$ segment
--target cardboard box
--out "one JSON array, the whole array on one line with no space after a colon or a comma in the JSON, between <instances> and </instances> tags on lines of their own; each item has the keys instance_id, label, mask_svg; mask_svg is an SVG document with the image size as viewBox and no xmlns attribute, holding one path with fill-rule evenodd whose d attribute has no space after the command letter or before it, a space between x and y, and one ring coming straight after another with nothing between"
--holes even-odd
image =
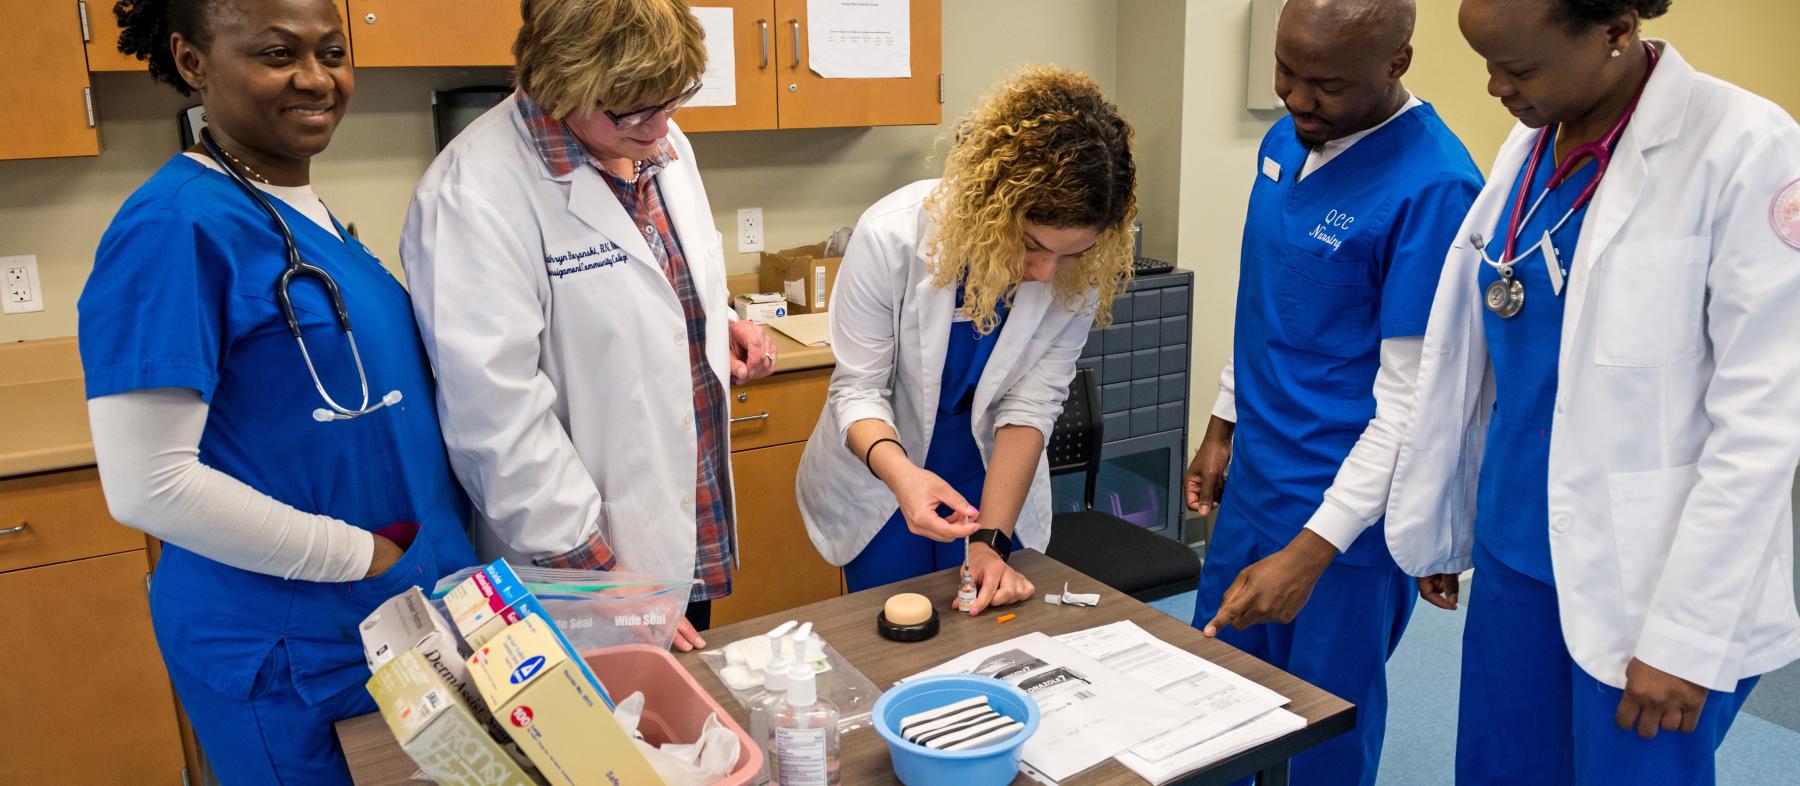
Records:
<instances>
[{"instance_id":1,"label":"cardboard box","mask_svg":"<svg viewBox=\"0 0 1800 786\"><path fill-rule=\"evenodd\" d=\"M823 256L826 242L761 255L759 274L759 288L765 291L782 293L789 304L789 312L793 314L820 313L828 310L829 301L842 258Z\"/></svg>"},{"instance_id":2,"label":"cardboard box","mask_svg":"<svg viewBox=\"0 0 1800 786\"><path fill-rule=\"evenodd\" d=\"M366 683L369 692L379 706L382 717L406 753L440 786L534 786L541 782L533 778L492 739L462 698L443 684L431 663L417 650L405 650L387 660Z\"/></svg>"},{"instance_id":3,"label":"cardboard box","mask_svg":"<svg viewBox=\"0 0 1800 786\"><path fill-rule=\"evenodd\" d=\"M458 630L471 647L478 651L488 642L514 624L531 615L536 615L541 623L558 642L609 711L615 704L602 685L553 621L552 617L503 558L488 565L452 589L445 597L446 606Z\"/></svg>"},{"instance_id":4,"label":"cardboard box","mask_svg":"<svg viewBox=\"0 0 1800 786\"><path fill-rule=\"evenodd\" d=\"M476 686L514 740L549 782L561 786L639 786L662 783L629 734L623 729L585 677L585 663L568 652L553 626L534 614L515 622L476 650L468 663Z\"/></svg>"},{"instance_id":5,"label":"cardboard box","mask_svg":"<svg viewBox=\"0 0 1800 786\"><path fill-rule=\"evenodd\" d=\"M782 294L770 292L738 295L734 300L734 307L740 319L760 324L788 315L788 304Z\"/></svg>"},{"instance_id":6,"label":"cardboard box","mask_svg":"<svg viewBox=\"0 0 1800 786\"><path fill-rule=\"evenodd\" d=\"M383 603L361 623L359 627L369 668L373 674L393 659L409 651L421 654L439 679L461 697L476 717L498 741L507 739L506 733L496 722L470 681L466 663L468 653L463 651L449 625L425 597L421 590L415 586Z\"/></svg>"}]
</instances>

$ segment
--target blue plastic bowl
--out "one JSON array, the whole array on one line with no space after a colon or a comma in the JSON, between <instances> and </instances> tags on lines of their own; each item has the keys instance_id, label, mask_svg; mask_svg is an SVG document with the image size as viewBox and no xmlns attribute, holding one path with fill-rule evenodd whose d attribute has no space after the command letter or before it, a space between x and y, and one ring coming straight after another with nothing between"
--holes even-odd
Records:
<instances>
[{"instance_id":1,"label":"blue plastic bowl","mask_svg":"<svg viewBox=\"0 0 1800 786\"><path fill-rule=\"evenodd\" d=\"M908 786L935 786L939 784L957 784L961 786L1000 786L1011 783L1019 771L1023 743L1037 730L1040 720L1039 708L1027 694L1008 683L986 676L944 675L908 681L883 693L875 703L872 714L876 730L888 743L893 768L899 780ZM986 695L994 710L1024 724L1024 729L1013 737L991 745L964 751L935 750L906 741L898 733L900 722L905 717L980 695Z\"/></svg>"}]
</instances>

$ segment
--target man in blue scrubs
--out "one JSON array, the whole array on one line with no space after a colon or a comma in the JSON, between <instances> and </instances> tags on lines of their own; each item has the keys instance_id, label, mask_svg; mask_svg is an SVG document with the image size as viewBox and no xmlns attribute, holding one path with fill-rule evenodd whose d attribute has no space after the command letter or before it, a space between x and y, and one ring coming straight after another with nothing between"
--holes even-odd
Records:
<instances>
[{"instance_id":1,"label":"man in blue scrubs","mask_svg":"<svg viewBox=\"0 0 1800 786\"><path fill-rule=\"evenodd\" d=\"M1415 603L1414 584L1389 557L1380 526L1404 417L1434 291L1455 233L1483 183L1467 151L1430 106L1413 97L1400 81L1411 65L1412 0L1292 0L1281 14L1276 46L1277 88L1290 113L1269 131L1259 151L1243 244L1232 363L1225 370L1213 418L1185 479L1189 506L1203 514L1219 508L1200 581L1195 626L1358 705L1358 728L1294 759L1293 780L1305 784L1373 784L1379 760L1386 712L1386 664Z\"/></svg>"}]
</instances>

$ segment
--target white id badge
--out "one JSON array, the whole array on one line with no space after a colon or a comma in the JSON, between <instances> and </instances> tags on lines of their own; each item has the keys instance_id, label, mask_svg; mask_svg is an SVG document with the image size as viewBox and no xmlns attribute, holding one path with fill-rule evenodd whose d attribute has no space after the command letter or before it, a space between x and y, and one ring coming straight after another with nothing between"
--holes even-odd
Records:
<instances>
[{"instance_id":1,"label":"white id badge","mask_svg":"<svg viewBox=\"0 0 1800 786\"><path fill-rule=\"evenodd\" d=\"M1281 167L1278 162L1269 157L1265 157L1262 166L1262 174L1273 182L1280 182L1281 174Z\"/></svg>"},{"instance_id":2,"label":"white id badge","mask_svg":"<svg viewBox=\"0 0 1800 786\"><path fill-rule=\"evenodd\" d=\"M1541 244L1541 249L1550 283L1555 294L1561 296L1565 283L1565 275L1550 235L1546 231Z\"/></svg>"}]
</instances>

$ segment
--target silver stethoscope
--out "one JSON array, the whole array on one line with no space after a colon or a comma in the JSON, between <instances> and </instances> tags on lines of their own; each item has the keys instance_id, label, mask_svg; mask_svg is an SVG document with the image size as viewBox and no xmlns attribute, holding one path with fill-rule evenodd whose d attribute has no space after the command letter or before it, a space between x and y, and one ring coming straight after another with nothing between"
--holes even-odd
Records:
<instances>
[{"instance_id":1,"label":"silver stethoscope","mask_svg":"<svg viewBox=\"0 0 1800 786\"><path fill-rule=\"evenodd\" d=\"M1591 202L1609 168L1613 150L1635 113L1642 95L1659 61L1659 52L1653 45L1643 42L1649 57L1649 66L1636 94L1608 133L1598 140L1576 147L1558 166L1529 210L1525 210L1525 202L1544 155L1554 136L1555 126L1543 129L1536 140L1514 200L1502 257L1498 261L1489 256L1486 239L1480 233L1472 234L1470 239L1485 263L1499 273L1500 278L1485 290L1484 301L1488 310L1503 318L1515 317L1523 308L1525 297L1524 285L1515 277L1515 266L1524 260L1517 255L1518 242L1523 231L1551 193L1581 169L1590 156L1598 166L1594 176L1563 215L1546 234L1552 236L1561 231L1573 217ZM1541 244L1526 252L1527 259L1531 252L1544 249Z\"/></svg>"},{"instance_id":2,"label":"silver stethoscope","mask_svg":"<svg viewBox=\"0 0 1800 786\"><path fill-rule=\"evenodd\" d=\"M368 380L351 327L347 310L337 284L326 271L306 261L302 256L287 224L270 200L241 174L214 141L209 130L203 128L199 135L210 157L269 215L285 242L286 268L279 278L276 287L276 299L288 328L298 346L317 391L329 408L315 408L312 413L313 419L320 422L350 420L400 402L403 396L399 390L391 390L371 407ZM289 288L294 280L301 277L312 277L324 288L338 324L346 336L359 378L362 400L358 408L352 409L338 404L327 391L318 373L302 336L302 331L291 302Z\"/></svg>"}]
</instances>

